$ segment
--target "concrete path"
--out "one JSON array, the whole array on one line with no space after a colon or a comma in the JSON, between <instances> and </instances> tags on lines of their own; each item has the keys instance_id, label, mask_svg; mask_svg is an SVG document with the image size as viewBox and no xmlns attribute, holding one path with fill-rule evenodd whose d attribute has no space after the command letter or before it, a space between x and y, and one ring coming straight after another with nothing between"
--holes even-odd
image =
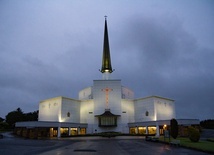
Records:
<instances>
[{"instance_id":1,"label":"concrete path","mask_svg":"<svg viewBox=\"0 0 214 155\"><path fill-rule=\"evenodd\" d=\"M147 142L143 137L133 136L122 136L113 138L93 137L78 137L66 138L47 140L34 140L19 138L14 137L6 134L4 138L0 140L0 155L10 155L14 154L19 155L66 155L70 154L75 155L83 154L88 155L131 155L143 155L141 154L148 155L166 155L170 154L177 155L206 155L206 153L201 152L193 150L186 149L181 147L173 147L165 144L152 142Z\"/></svg>"},{"instance_id":2,"label":"concrete path","mask_svg":"<svg viewBox=\"0 0 214 155\"><path fill-rule=\"evenodd\" d=\"M160 143L148 142L146 142L144 138L135 136L133 137L129 136L131 137L119 137L111 138L93 137L85 137L85 139L78 142L76 142L70 145L53 150L42 153L40 154L43 155L57 155L78 154L103 155L133 155L131 154L138 155L143 155L141 154L148 155L166 155L170 154L179 155L204 155L207 153L200 152L193 150L187 149L180 147L175 147ZM74 140L72 137L70 140Z\"/></svg>"}]
</instances>

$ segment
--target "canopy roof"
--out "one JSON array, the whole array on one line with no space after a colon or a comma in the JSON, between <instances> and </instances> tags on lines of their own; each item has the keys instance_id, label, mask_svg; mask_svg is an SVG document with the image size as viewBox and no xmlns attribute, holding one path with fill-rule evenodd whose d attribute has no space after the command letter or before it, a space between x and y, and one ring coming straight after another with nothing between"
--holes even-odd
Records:
<instances>
[{"instance_id":1,"label":"canopy roof","mask_svg":"<svg viewBox=\"0 0 214 155\"><path fill-rule=\"evenodd\" d=\"M120 117L122 115L116 115L111 113L110 110L111 109L106 109L104 113L100 115L95 115L95 117Z\"/></svg>"}]
</instances>

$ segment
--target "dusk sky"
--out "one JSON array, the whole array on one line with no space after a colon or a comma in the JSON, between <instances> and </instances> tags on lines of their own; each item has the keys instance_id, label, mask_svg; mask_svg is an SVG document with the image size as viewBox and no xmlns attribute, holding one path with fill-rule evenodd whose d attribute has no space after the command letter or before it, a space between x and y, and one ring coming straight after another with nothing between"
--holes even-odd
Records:
<instances>
[{"instance_id":1,"label":"dusk sky","mask_svg":"<svg viewBox=\"0 0 214 155\"><path fill-rule=\"evenodd\" d=\"M177 118L197 118L201 120L208 119L214 119L214 0L208 0L116 0L86 0L82 1L78 0L0 0L0 117L4 117L9 112L15 110L19 107L25 112L32 112L38 110L39 102L46 99L59 96L63 96L78 99L78 92L82 89L93 85L93 80L101 79L102 75L99 71L101 68L104 30L104 16L107 15L110 48L112 66L115 70L112 74L112 79L121 79L123 85L129 88L135 92L135 98L141 98L153 95L161 96L175 100L176 112Z\"/></svg>"}]
</instances>

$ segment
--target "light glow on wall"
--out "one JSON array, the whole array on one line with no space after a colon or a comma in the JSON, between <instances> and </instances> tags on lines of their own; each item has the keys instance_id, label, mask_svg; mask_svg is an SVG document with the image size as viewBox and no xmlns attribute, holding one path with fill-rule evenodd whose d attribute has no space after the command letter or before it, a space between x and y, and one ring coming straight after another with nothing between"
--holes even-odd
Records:
<instances>
[{"instance_id":1,"label":"light glow on wall","mask_svg":"<svg viewBox=\"0 0 214 155\"><path fill-rule=\"evenodd\" d=\"M157 119L157 115L156 108L154 114L154 119L152 120L156 121Z\"/></svg>"},{"instance_id":2,"label":"light glow on wall","mask_svg":"<svg viewBox=\"0 0 214 155\"><path fill-rule=\"evenodd\" d=\"M160 100L156 101L155 106L155 114L156 120L163 120L168 119L175 118L175 114L174 105L172 102L161 100L163 101L158 101Z\"/></svg>"},{"instance_id":3,"label":"light glow on wall","mask_svg":"<svg viewBox=\"0 0 214 155\"><path fill-rule=\"evenodd\" d=\"M59 111L58 114L58 118L59 122L64 122L64 120L62 120L61 115L61 111Z\"/></svg>"},{"instance_id":4,"label":"light glow on wall","mask_svg":"<svg viewBox=\"0 0 214 155\"><path fill-rule=\"evenodd\" d=\"M165 124L164 123L163 129L166 130L167 129L167 125Z\"/></svg>"}]
</instances>

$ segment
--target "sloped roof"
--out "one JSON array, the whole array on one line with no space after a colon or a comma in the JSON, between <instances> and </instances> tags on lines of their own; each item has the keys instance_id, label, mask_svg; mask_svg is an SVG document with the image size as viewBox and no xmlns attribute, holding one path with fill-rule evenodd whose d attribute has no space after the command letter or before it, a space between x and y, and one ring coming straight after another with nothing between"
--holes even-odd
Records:
<instances>
[{"instance_id":1,"label":"sloped roof","mask_svg":"<svg viewBox=\"0 0 214 155\"><path fill-rule=\"evenodd\" d=\"M111 113L109 109L108 110L104 110L106 111L102 114L100 115L95 115L95 117L118 117L122 115L116 115Z\"/></svg>"}]
</instances>

